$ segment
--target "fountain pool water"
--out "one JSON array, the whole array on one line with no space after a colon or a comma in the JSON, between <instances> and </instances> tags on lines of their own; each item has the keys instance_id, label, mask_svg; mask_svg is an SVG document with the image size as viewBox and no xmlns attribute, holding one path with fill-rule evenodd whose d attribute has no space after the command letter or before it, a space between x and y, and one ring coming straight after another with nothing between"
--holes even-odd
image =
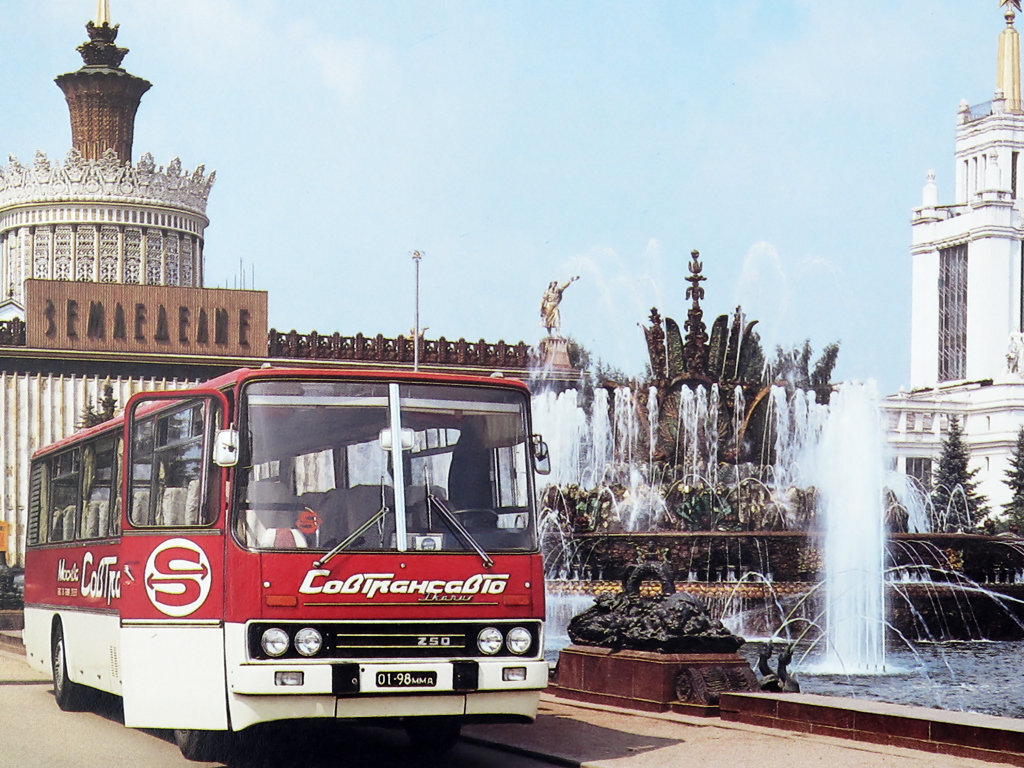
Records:
<instances>
[{"instance_id":1,"label":"fountain pool water","mask_svg":"<svg viewBox=\"0 0 1024 768\"><path fill-rule=\"evenodd\" d=\"M1019 661L1024 653L1024 641L951 641L939 643L915 643L913 648L892 644L886 652L886 674L825 672L812 656L801 659L801 646L797 647L795 670L803 692L835 696L841 696L959 711L969 711L1024 719L1024 680L1018 670ZM756 665L759 643L749 641L739 652Z\"/></svg>"}]
</instances>

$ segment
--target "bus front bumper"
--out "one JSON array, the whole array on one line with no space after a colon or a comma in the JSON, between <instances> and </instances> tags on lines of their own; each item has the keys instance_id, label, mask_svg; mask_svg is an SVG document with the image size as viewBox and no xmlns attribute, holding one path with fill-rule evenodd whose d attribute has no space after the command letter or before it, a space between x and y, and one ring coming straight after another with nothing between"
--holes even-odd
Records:
<instances>
[{"instance_id":1,"label":"bus front bumper","mask_svg":"<svg viewBox=\"0 0 1024 768\"><path fill-rule=\"evenodd\" d=\"M544 660L503 659L472 662L476 669L476 677L471 690L456 689L466 685L451 661L364 662L341 664L295 664L273 663L243 664L229 671L229 702L233 729L240 730L256 723L295 718L387 718L434 715L467 717L506 717L511 721L534 720L540 691L548 684L548 664Z\"/></svg>"}]
</instances>

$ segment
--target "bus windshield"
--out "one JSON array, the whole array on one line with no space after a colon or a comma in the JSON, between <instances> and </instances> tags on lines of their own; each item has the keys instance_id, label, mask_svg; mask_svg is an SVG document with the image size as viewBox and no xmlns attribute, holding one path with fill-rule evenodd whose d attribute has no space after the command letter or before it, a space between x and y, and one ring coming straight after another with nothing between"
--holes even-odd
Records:
<instances>
[{"instance_id":1,"label":"bus windshield","mask_svg":"<svg viewBox=\"0 0 1024 768\"><path fill-rule=\"evenodd\" d=\"M470 552L532 551L536 549L525 394L507 389L440 384L275 380L250 383L243 391L242 456L239 466L234 527L241 542L254 549L281 549Z\"/></svg>"}]
</instances>

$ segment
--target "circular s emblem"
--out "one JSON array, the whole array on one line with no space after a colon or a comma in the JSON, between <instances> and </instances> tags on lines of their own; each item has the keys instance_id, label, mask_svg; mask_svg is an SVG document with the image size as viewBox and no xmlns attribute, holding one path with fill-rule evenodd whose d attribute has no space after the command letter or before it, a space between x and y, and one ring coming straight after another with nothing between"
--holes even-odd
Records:
<instances>
[{"instance_id":1,"label":"circular s emblem","mask_svg":"<svg viewBox=\"0 0 1024 768\"><path fill-rule=\"evenodd\" d=\"M166 615L177 618L188 616L201 607L209 595L212 577L210 564L206 554L198 545L188 539L176 538L161 543L150 555L145 565L144 582L148 598L155 608Z\"/></svg>"}]
</instances>

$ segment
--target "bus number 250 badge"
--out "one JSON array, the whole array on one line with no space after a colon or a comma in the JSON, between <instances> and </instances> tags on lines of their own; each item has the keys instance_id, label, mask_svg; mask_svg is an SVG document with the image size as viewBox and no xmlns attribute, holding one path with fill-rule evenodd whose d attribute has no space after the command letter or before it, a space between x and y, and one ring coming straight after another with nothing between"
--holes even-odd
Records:
<instances>
[{"instance_id":1,"label":"bus number 250 badge","mask_svg":"<svg viewBox=\"0 0 1024 768\"><path fill-rule=\"evenodd\" d=\"M178 618L190 615L203 605L209 594L211 583L211 568L206 553L192 541L180 537L163 542L153 550L146 563L144 581L147 594L154 607L166 615Z\"/></svg>"}]
</instances>

